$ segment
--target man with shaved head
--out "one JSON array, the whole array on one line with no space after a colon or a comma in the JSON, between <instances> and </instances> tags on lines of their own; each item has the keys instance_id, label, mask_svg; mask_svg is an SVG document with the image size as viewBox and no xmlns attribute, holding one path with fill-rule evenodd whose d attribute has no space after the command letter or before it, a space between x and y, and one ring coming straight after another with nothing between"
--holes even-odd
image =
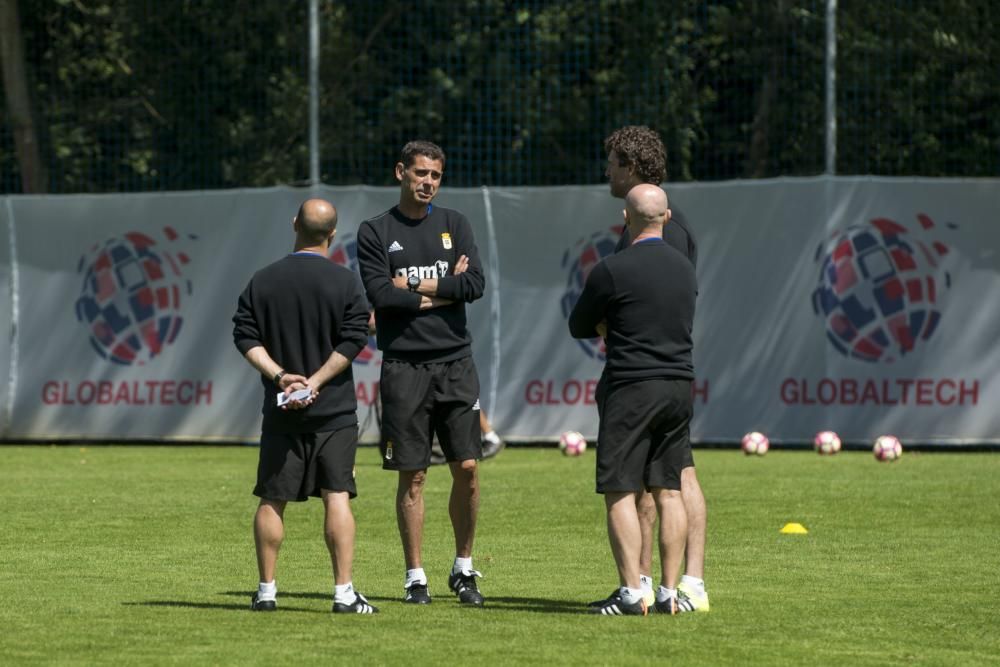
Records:
<instances>
[{"instance_id":1,"label":"man with shaved head","mask_svg":"<svg viewBox=\"0 0 1000 667\"><path fill-rule=\"evenodd\" d=\"M636 186L643 184L659 185L666 180L666 149L658 133L647 126L630 125L616 129L603 141L607 159L606 172L612 197L623 198ZM688 529L684 562L684 573L678 585L682 608L690 606L699 612L709 612L709 599L704 580L707 521L706 502L696 472L692 452L682 465L682 495L687 513ZM643 538L640 560L640 577L649 605L653 602L652 557L656 511L655 505L649 493L642 493L636 498ZM669 219L664 223L663 240L687 257L694 267L697 262L697 246L694 234L685 216L676 206L671 206ZM628 247L631 242L628 231L624 231L615 249L616 253ZM605 600L598 600L590 606L600 606Z\"/></svg>"},{"instance_id":2,"label":"man with shaved head","mask_svg":"<svg viewBox=\"0 0 1000 667\"><path fill-rule=\"evenodd\" d=\"M239 298L234 321L234 344L260 375L264 391L262 431L255 494L261 499L253 522L260 583L250 602L252 611L273 611L277 608L275 574L278 552L284 537L283 514L287 501L305 501L309 496L321 497L325 511L325 535L335 579L333 613L373 614L379 611L352 587L355 525L349 502L357 493L353 473L358 435L355 392L351 362L367 342L368 308L356 273L326 259L337 224L337 210L324 199L305 200L291 224L296 236L292 253L256 272Z\"/></svg>"},{"instance_id":3,"label":"man with shaved head","mask_svg":"<svg viewBox=\"0 0 1000 667\"><path fill-rule=\"evenodd\" d=\"M640 184L628 190L624 215L631 245L595 265L569 318L570 333L576 338L606 337L606 362L597 400L600 421L597 454L596 491L605 496L609 537L621 585L616 593L590 609L603 615L644 615L650 611L673 614L694 609L676 594L687 531L687 516L681 494L681 471L690 453L689 428L692 411L692 331L697 289L694 267L686 256L663 241L663 227L670 215L666 193L658 185ZM640 582L641 527L635 500L644 490L650 492L660 519L661 585L650 609Z\"/></svg>"}]
</instances>

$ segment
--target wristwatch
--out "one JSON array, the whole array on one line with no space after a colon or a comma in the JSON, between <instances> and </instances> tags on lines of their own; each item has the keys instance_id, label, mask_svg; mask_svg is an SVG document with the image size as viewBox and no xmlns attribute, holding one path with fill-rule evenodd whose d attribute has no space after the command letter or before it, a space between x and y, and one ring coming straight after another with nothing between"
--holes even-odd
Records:
<instances>
[{"instance_id":1,"label":"wristwatch","mask_svg":"<svg viewBox=\"0 0 1000 667\"><path fill-rule=\"evenodd\" d=\"M416 292L422 282L420 278L416 275L410 275L407 280L407 285L408 289L412 292Z\"/></svg>"},{"instance_id":2,"label":"wristwatch","mask_svg":"<svg viewBox=\"0 0 1000 667\"><path fill-rule=\"evenodd\" d=\"M273 376L273 383L280 386L280 381L282 377L286 374L286 370L282 370L278 372Z\"/></svg>"}]
</instances>

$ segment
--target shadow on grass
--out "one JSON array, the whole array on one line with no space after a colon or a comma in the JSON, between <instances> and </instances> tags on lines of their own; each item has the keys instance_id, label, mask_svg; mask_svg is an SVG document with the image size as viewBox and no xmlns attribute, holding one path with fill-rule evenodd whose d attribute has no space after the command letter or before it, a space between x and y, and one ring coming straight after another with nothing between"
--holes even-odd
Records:
<instances>
[{"instance_id":1,"label":"shadow on grass","mask_svg":"<svg viewBox=\"0 0 1000 667\"><path fill-rule=\"evenodd\" d=\"M582 614L587 613L586 605L582 602L532 597L495 597L489 596L486 600L485 610L524 611L542 613ZM299 592L290 592L282 590L279 594L281 598L330 600L332 596L327 593ZM403 604L401 598L397 597L380 596L364 594L369 601L380 603L395 602ZM224 591L222 595L241 597L248 597L249 593L245 591ZM448 602L455 601L451 594L442 598ZM222 607L232 607L229 605L218 605ZM282 606L282 610L287 608Z\"/></svg>"},{"instance_id":2,"label":"shadow on grass","mask_svg":"<svg viewBox=\"0 0 1000 667\"><path fill-rule=\"evenodd\" d=\"M486 604L493 609L500 609L508 611L521 611L552 614L584 614L588 610L583 602L544 598L508 596L510 597L489 597Z\"/></svg>"},{"instance_id":3,"label":"shadow on grass","mask_svg":"<svg viewBox=\"0 0 1000 667\"><path fill-rule=\"evenodd\" d=\"M199 609L212 609L230 611L250 611L249 604L226 604L203 602L182 601L168 600L148 600L150 601L132 602L123 602L122 606L169 607ZM283 612L304 612L317 613L318 610L283 606L279 608Z\"/></svg>"},{"instance_id":4,"label":"shadow on grass","mask_svg":"<svg viewBox=\"0 0 1000 667\"><path fill-rule=\"evenodd\" d=\"M332 601L333 597L332 593L292 592L283 589L278 593L281 599L291 598L296 599L310 599ZM223 591L221 595L250 598L252 591ZM380 598L367 595L362 591L366 598L373 600L387 600L392 598Z\"/></svg>"},{"instance_id":5,"label":"shadow on grass","mask_svg":"<svg viewBox=\"0 0 1000 667\"><path fill-rule=\"evenodd\" d=\"M300 592L290 592L282 589L279 593L279 599L285 599L289 598L296 599L323 600L328 602L332 602L333 596L332 592L328 593ZM371 595L361 589L361 592L367 600L374 602L385 602L402 601L402 597L395 597ZM222 595L240 597L248 597L253 593L244 591L226 591L219 594Z\"/></svg>"}]
</instances>

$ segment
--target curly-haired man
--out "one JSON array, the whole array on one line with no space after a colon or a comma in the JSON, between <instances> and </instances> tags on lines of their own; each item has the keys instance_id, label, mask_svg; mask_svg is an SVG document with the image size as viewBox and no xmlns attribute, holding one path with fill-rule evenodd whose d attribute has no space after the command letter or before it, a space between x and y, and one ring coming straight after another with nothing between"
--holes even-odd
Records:
<instances>
[{"instance_id":1,"label":"curly-haired man","mask_svg":"<svg viewBox=\"0 0 1000 667\"><path fill-rule=\"evenodd\" d=\"M606 171L612 196L624 199L632 188L642 184L660 185L666 179L666 150L658 133L647 126L629 125L615 130L604 141L607 163ZM707 513L705 499L696 475L692 456L683 467L681 475L681 491L688 521L687 539L685 550L685 571L679 586L679 611L709 611L709 602L704 583L704 567ZM642 545L640 557L640 571L643 588L648 598L653 595L651 574L654 525L657 517L655 504L649 492L637 496L636 503L640 518ZM667 222L663 227L663 240L685 255L695 265L697 260L697 248L694 236L683 214L673 206ZM616 248L616 253L632 244L626 228ZM656 591L659 598L674 591ZM596 607L605 602L601 600L591 604ZM617 589L611 597L618 595Z\"/></svg>"}]
</instances>

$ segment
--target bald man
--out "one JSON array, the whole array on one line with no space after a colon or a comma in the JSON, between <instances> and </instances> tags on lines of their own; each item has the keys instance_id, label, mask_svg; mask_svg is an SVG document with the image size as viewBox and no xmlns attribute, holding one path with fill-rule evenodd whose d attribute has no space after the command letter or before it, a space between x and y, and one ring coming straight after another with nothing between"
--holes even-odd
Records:
<instances>
[{"instance_id":1,"label":"bald man","mask_svg":"<svg viewBox=\"0 0 1000 667\"><path fill-rule=\"evenodd\" d=\"M635 186L643 184L659 185L666 180L666 149L658 133L647 126L629 125L617 129L604 139L604 148L607 155L606 171L612 196L623 199ZM708 592L705 586L705 553L707 526L707 511L705 499L698 478L692 453L682 470L682 494L688 518L688 531L685 549L685 570L678 587L681 596L688 598L699 612L710 611ZM656 507L649 493L642 493L637 500L643 543L640 559L640 577L650 605L655 599L652 575L652 555L656 514ZM693 265L697 266L697 243L692 229L684 215L671 203L669 220L664 225L663 240L686 256ZM614 251L619 252L630 245L631 240L626 229ZM593 606L602 604L600 599Z\"/></svg>"},{"instance_id":2,"label":"bald man","mask_svg":"<svg viewBox=\"0 0 1000 667\"><path fill-rule=\"evenodd\" d=\"M251 598L252 611L273 611L277 608L276 563L284 535L283 515L287 501L300 502L311 496L322 498L325 510L325 534L335 581L333 613L373 614L379 611L352 587L355 524L349 501L357 495L353 473L358 435L355 392L351 362L367 342L369 313L357 274L326 259L336 228L337 212L329 202L319 199L305 200L291 224L296 237L292 253L256 272L239 298L234 321L234 345L260 374L264 390L262 432L255 494L261 499L253 523L259 575L258 591Z\"/></svg>"},{"instance_id":3,"label":"bald man","mask_svg":"<svg viewBox=\"0 0 1000 667\"><path fill-rule=\"evenodd\" d=\"M687 530L687 518L681 494L681 470L690 452L689 428L692 411L691 384L693 380L692 333L697 288L693 266L686 256L663 241L663 226L670 218L667 195L656 185L644 184L633 187L626 196L625 220L632 244L594 266L569 319L570 334L577 338L606 337L606 363L597 401L600 421L597 452L596 491L605 497L609 538L619 575L620 591L589 610L602 615L644 615L651 610L671 614L695 610L690 601L676 594ZM635 500L645 489L652 495L660 521L661 582L650 609L640 583L641 528Z\"/></svg>"}]
</instances>

